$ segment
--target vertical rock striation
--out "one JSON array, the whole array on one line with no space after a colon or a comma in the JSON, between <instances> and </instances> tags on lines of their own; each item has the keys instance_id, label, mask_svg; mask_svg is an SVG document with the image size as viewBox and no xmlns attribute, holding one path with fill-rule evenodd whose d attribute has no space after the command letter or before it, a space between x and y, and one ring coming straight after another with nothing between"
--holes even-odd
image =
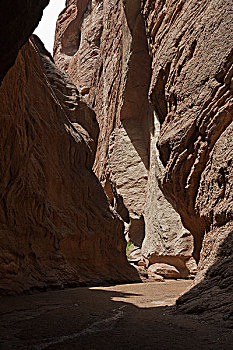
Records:
<instances>
[{"instance_id":1,"label":"vertical rock striation","mask_svg":"<svg viewBox=\"0 0 233 350\"><path fill-rule=\"evenodd\" d=\"M137 280L137 276L126 261L122 222L109 208L108 202L101 185L92 171L99 131L94 112L81 100L76 89L65 72L60 71L54 64L51 58L37 37L33 36L21 50L14 65L7 74L0 89L1 103L0 107L1 135L0 148L1 156L0 191L1 195L0 208L0 266L0 290L2 294L55 287Z\"/></svg>"},{"instance_id":2,"label":"vertical rock striation","mask_svg":"<svg viewBox=\"0 0 233 350\"><path fill-rule=\"evenodd\" d=\"M223 310L229 308L232 303L232 211L233 179L232 166L233 132L232 66L233 62L232 11L232 2L219 0L193 1L156 1L144 0L143 10L152 59L152 74L149 94L156 114L161 125L161 130L158 143L160 156L165 168L161 186L163 191L180 215L185 226L194 235L194 255L199 264L198 283L204 276L204 281L182 298L179 303L185 302L184 309L194 312L196 307L196 312L205 313L212 309ZM194 296L195 301L189 309L189 298L191 304ZM228 312L228 319L232 318L232 312Z\"/></svg>"},{"instance_id":3,"label":"vertical rock striation","mask_svg":"<svg viewBox=\"0 0 233 350\"><path fill-rule=\"evenodd\" d=\"M144 19L142 14L140 1L104 0L80 1L74 0L68 2L66 8L58 18L54 52L54 58L58 66L66 70L85 99L95 110L100 129L97 151L94 167L95 172L104 187L110 201L124 220L130 239L152 263L159 262L170 263L178 268L182 276L186 276L190 273L185 264L192 257L192 238L190 233L183 227L179 216L164 196L160 189L160 179L163 168L156 147L156 137L155 122L153 110L148 99L148 94L152 72ZM68 46L74 48L67 51Z\"/></svg>"}]
</instances>

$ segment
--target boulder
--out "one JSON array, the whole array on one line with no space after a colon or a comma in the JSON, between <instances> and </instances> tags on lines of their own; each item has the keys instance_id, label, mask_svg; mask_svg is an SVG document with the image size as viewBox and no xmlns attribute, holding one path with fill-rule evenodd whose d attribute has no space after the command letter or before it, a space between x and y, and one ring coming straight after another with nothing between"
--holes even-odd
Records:
<instances>
[{"instance_id":1,"label":"boulder","mask_svg":"<svg viewBox=\"0 0 233 350\"><path fill-rule=\"evenodd\" d=\"M174 266L163 263L155 263L157 264L150 265L148 269L148 274L151 275L161 275L165 278L180 278L180 274L179 272Z\"/></svg>"},{"instance_id":2,"label":"boulder","mask_svg":"<svg viewBox=\"0 0 233 350\"><path fill-rule=\"evenodd\" d=\"M149 271L148 272L148 282L165 282L165 278L162 275L154 273L155 272Z\"/></svg>"}]
</instances>

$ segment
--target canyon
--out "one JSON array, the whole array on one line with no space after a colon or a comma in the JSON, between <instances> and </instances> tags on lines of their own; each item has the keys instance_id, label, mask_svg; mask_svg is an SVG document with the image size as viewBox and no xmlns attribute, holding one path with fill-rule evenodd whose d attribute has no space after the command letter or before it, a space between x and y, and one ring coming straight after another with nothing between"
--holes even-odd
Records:
<instances>
[{"instance_id":1,"label":"canyon","mask_svg":"<svg viewBox=\"0 0 233 350\"><path fill-rule=\"evenodd\" d=\"M1 156L0 247L0 295L11 295L75 287L147 282L142 288L166 288L184 283L177 293L171 293L175 301L169 304L182 329L181 315L187 314L206 323L220 324L224 327L233 328L233 168L232 164L233 148L233 27L232 2L228 0L68 0L57 22L53 57L47 52L39 38L32 34L48 1L24 1L24 7L17 2L3 0L0 6L1 27L0 104L1 130L0 152ZM220 343L211 347L203 343L206 349L218 349ZM228 350L230 342L220 348ZM173 279L187 279L182 282Z\"/></svg>"},{"instance_id":2,"label":"canyon","mask_svg":"<svg viewBox=\"0 0 233 350\"><path fill-rule=\"evenodd\" d=\"M197 287L179 301L182 310L193 310L201 308L204 313L212 308L231 310L232 298L232 199L233 172L232 167L233 141L232 134L232 58L232 15L230 1L118 1L93 1L84 2L70 1L58 20L54 50L55 63L67 72L87 102L95 111L100 130L94 169L110 201L125 222L125 229L138 254L149 260L149 264L164 263L174 266L181 277L189 276L195 268L194 258L198 264ZM232 321L232 311L227 311ZM211 299L202 304L202 300Z\"/></svg>"},{"instance_id":3,"label":"canyon","mask_svg":"<svg viewBox=\"0 0 233 350\"><path fill-rule=\"evenodd\" d=\"M182 226L180 217L161 191L159 184L164 172L164 167L160 159L158 150L156 145L159 133L159 123L148 98L148 93L151 76L151 58L148 51L148 45L144 20L139 0L133 3L126 2L124 7L122 1L114 1L110 3L105 1L89 1L83 2L71 1L58 19L54 50L54 57L56 64L67 72L87 103L94 109L100 130L94 167L95 172L103 186L110 202L125 222L125 230L128 234L138 256L142 255L148 259L150 263L165 263L171 264L177 268L181 277L186 277L191 273L186 265L192 257L193 240L190 232ZM77 49L71 51L71 46Z\"/></svg>"}]
</instances>

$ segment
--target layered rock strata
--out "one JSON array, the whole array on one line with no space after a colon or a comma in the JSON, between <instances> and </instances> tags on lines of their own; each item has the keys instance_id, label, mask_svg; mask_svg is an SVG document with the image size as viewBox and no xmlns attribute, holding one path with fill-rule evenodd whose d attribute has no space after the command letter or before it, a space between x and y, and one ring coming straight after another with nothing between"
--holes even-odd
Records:
<instances>
[{"instance_id":1,"label":"layered rock strata","mask_svg":"<svg viewBox=\"0 0 233 350\"><path fill-rule=\"evenodd\" d=\"M19 50L26 42L31 34L34 30L38 24L42 16L43 10L49 2L49 0L2 0L0 3L0 42L1 52L0 79L0 86L2 80L9 69L13 65L16 58Z\"/></svg>"},{"instance_id":2,"label":"layered rock strata","mask_svg":"<svg viewBox=\"0 0 233 350\"><path fill-rule=\"evenodd\" d=\"M156 145L159 131L158 122L148 99L148 94L152 72L144 19L142 14L140 1L105 0L80 1L74 0L67 2L67 8L61 13L58 20L54 50L54 58L58 66L66 70L85 99L95 110L100 129L97 151L94 167L95 172L104 187L110 201L124 220L126 229L131 241L151 263L159 262L172 264L178 269L183 277L188 276L190 272L185 263L191 258L193 246L192 237L188 230L183 227L179 216L160 189L160 180L164 171Z\"/></svg>"},{"instance_id":3,"label":"layered rock strata","mask_svg":"<svg viewBox=\"0 0 233 350\"><path fill-rule=\"evenodd\" d=\"M18 293L35 289L43 290L47 288L138 280L137 273L128 265L125 255L125 242L123 236L123 223L109 208L108 202L101 185L92 170L99 131L94 112L80 99L77 89L72 83L66 73L57 69L52 60L37 37L33 36L21 50L14 65L7 74L0 89L1 103L0 107L1 135L0 146L1 156L0 191L1 195L0 208L0 242L0 294Z\"/></svg>"}]
</instances>

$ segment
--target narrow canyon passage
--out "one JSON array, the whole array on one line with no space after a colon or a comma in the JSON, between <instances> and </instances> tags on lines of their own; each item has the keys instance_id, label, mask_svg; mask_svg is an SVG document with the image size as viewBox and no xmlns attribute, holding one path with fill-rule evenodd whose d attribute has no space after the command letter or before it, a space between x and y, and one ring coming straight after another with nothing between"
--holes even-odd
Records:
<instances>
[{"instance_id":1,"label":"narrow canyon passage","mask_svg":"<svg viewBox=\"0 0 233 350\"><path fill-rule=\"evenodd\" d=\"M0 350L93 350L145 350L229 350L233 348L233 76L233 23L232 0L61 0L59 9L56 0L1 0L0 5L0 292ZM43 14L52 4L60 14L48 15L56 35L48 47L33 33Z\"/></svg>"},{"instance_id":2,"label":"narrow canyon passage","mask_svg":"<svg viewBox=\"0 0 233 350\"><path fill-rule=\"evenodd\" d=\"M61 291L54 291L30 296L8 297L4 299L4 304L0 298L0 350L72 350L76 349L83 350L91 349L96 350L120 350L124 349L137 350L143 349L148 350L154 349L169 350L195 350L199 349L212 350L228 350L232 348L233 336L232 330L221 328L221 325L213 325L200 322L199 316L193 317L174 314L172 305L174 305L175 299L189 287L190 281L168 281L164 283L157 283L122 285L107 287L79 288Z\"/></svg>"}]
</instances>

